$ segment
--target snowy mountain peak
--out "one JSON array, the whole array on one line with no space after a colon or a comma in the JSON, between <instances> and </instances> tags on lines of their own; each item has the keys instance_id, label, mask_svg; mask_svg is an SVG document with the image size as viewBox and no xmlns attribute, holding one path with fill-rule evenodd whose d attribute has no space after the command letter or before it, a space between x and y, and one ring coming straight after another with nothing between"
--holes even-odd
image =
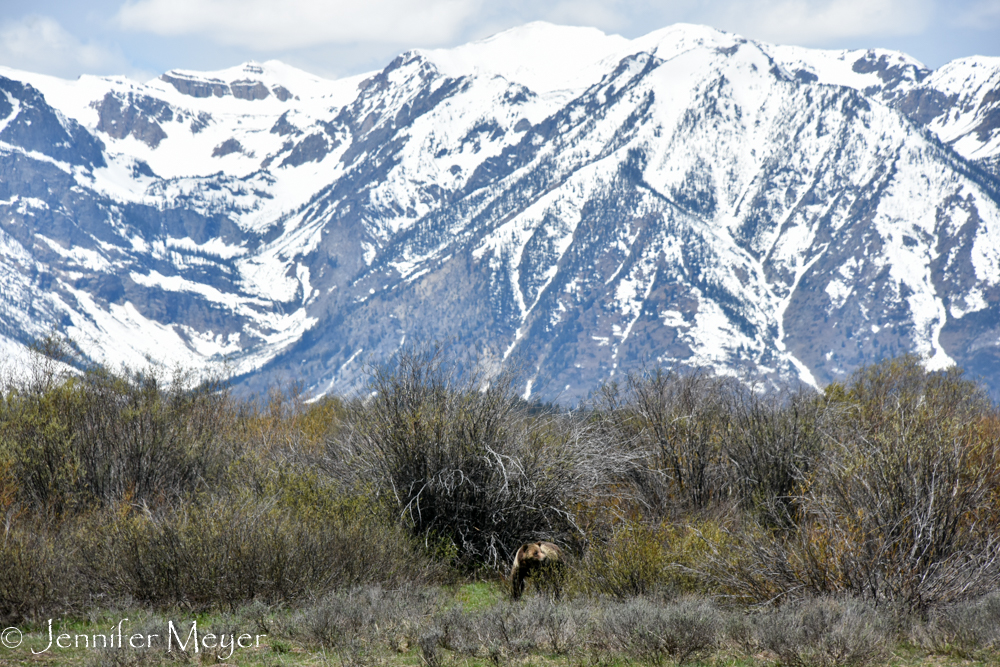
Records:
<instances>
[{"instance_id":1,"label":"snowy mountain peak","mask_svg":"<svg viewBox=\"0 0 1000 667\"><path fill-rule=\"evenodd\" d=\"M182 94L197 98L231 96L238 99L253 101L265 99L272 95L283 103L298 95L316 96L321 90L329 86L330 82L273 59L263 64L252 61L230 68L213 72L203 72L184 70L170 70L158 79L171 85Z\"/></svg>"},{"instance_id":2,"label":"snowy mountain peak","mask_svg":"<svg viewBox=\"0 0 1000 667\"><path fill-rule=\"evenodd\" d=\"M385 357L407 342L450 340L519 361L530 373L525 390L572 403L601 381L646 364L707 368L766 381L829 382L876 358L906 351L925 352L937 368L952 361L1000 377L1000 59L964 58L932 72L904 54L888 51L819 51L757 42L704 26L674 25L633 40L591 29L534 23L455 48L405 52L379 72L328 81L273 60L213 71L172 70L145 85L117 77L68 81L0 69L0 348L12 348L53 329L66 332L95 360L140 363L146 355L168 364L234 369L250 387L295 378L316 393L352 387L364 362Z\"/></svg>"},{"instance_id":3,"label":"snowy mountain peak","mask_svg":"<svg viewBox=\"0 0 1000 667\"><path fill-rule=\"evenodd\" d=\"M705 25L681 23L677 23L651 32L632 41L630 45L631 50L648 52L665 61L687 50L698 48L709 48L728 49L737 44L746 43L746 39L738 35L719 30Z\"/></svg>"},{"instance_id":4,"label":"snowy mountain peak","mask_svg":"<svg viewBox=\"0 0 1000 667\"><path fill-rule=\"evenodd\" d=\"M761 48L770 54L789 72L802 81L849 87L861 90L891 90L896 94L907 91L924 79L929 72L921 62L903 53L882 49L858 50L822 50L760 43Z\"/></svg>"},{"instance_id":5,"label":"snowy mountain peak","mask_svg":"<svg viewBox=\"0 0 1000 667\"><path fill-rule=\"evenodd\" d=\"M581 90L596 82L608 69L602 61L626 48L630 41L618 35L608 35L595 28L561 26L543 22L534 22L501 32L485 39L449 49L416 50L422 55L435 64L444 75L450 77L499 75L512 82L521 84L539 95L562 90Z\"/></svg>"}]
</instances>

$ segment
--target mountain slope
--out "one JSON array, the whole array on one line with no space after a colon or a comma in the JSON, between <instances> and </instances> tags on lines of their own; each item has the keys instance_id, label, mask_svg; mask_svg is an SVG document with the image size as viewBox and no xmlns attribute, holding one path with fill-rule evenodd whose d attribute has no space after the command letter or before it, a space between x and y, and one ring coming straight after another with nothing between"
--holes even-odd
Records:
<instances>
[{"instance_id":1,"label":"mountain slope","mask_svg":"<svg viewBox=\"0 0 1000 667\"><path fill-rule=\"evenodd\" d=\"M326 82L278 63L250 64L216 73L171 72L148 84L85 77L72 83L2 69L8 107L0 107L0 243L6 340L24 341L58 325L101 361L152 359L188 365L227 364L249 389L296 378L316 394L356 386L366 360L385 358L406 342L440 340L493 353L526 369L525 393L572 403L620 372L650 364L709 368L754 379L822 385L883 356L917 350L933 368L958 363L992 378L1000 377L1000 183L994 170L1000 150L1000 62L967 58L932 72L901 53L816 51L762 44L700 26L676 25L630 41L589 30L534 24L456 49L406 52L377 74Z\"/></svg>"}]
</instances>

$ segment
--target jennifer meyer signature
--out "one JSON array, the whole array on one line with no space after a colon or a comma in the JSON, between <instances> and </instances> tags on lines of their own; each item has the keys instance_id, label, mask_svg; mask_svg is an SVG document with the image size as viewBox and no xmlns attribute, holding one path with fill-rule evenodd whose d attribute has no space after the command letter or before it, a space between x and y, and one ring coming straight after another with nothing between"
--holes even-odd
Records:
<instances>
[{"instance_id":1,"label":"jennifer meyer signature","mask_svg":"<svg viewBox=\"0 0 1000 667\"><path fill-rule=\"evenodd\" d=\"M237 649L257 648L266 634L219 634L207 633L199 634L197 621L191 621L189 628L169 620L164 634L148 633L130 633L124 624L130 619L123 618L107 633L85 634L53 633L53 619L48 620L48 644L41 650L31 649L32 654L41 655L54 648L65 649L75 648L80 649L150 649L159 648L171 652L176 649L183 651L191 650L195 653L216 651L219 659L229 659ZM9 627L0 632L0 642L6 649L17 649L24 639L21 630L15 627Z\"/></svg>"}]
</instances>

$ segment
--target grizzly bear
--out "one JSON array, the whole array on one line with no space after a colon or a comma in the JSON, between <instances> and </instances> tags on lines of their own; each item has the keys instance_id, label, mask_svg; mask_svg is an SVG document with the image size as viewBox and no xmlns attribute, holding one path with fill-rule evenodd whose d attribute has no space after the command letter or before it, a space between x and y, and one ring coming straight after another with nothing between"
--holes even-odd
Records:
<instances>
[{"instance_id":1,"label":"grizzly bear","mask_svg":"<svg viewBox=\"0 0 1000 667\"><path fill-rule=\"evenodd\" d=\"M554 588L557 596L559 591L559 579L564 563L562 551L556 544L543 541L523 544L518 550L513 562L510 577L512 599L520 599L524 589L524 581L526 577L538 578Z\"/></svg>"}]
</instances>

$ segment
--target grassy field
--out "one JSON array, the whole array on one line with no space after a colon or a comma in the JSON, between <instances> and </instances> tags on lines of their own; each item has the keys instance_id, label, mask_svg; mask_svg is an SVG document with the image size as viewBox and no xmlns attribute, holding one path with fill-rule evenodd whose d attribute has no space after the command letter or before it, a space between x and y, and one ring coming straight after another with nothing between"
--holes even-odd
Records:
<instances>
[{"instance_id":1,"label":"grassy field","mask_svg":"<svg viewBox=\"0 0 1000 667\"><path fill-rule=\"evenodd\" d=\"M252 665L406 665L485 667L504 665L720 665L953 665L998 664L1000 651L973 645L971 633L986 631L1000 619L964 615L965 628L881 616L847 602L806 606L791 614L740 609L722 609L706 601L690 598L618 601L573 598L554 600L543 595L529 595L520 603L508 603L503 585L483 582L429 589L392 591L374 587L345 592L292 609L276 609L254 604L229 613L192 613L188 610L107 610L84 617L21 625L20 635L6 634L5 641L22 640L18 647L0 649L0 664L103 665L215 664Z\"/></svg>"}]
</instances>

